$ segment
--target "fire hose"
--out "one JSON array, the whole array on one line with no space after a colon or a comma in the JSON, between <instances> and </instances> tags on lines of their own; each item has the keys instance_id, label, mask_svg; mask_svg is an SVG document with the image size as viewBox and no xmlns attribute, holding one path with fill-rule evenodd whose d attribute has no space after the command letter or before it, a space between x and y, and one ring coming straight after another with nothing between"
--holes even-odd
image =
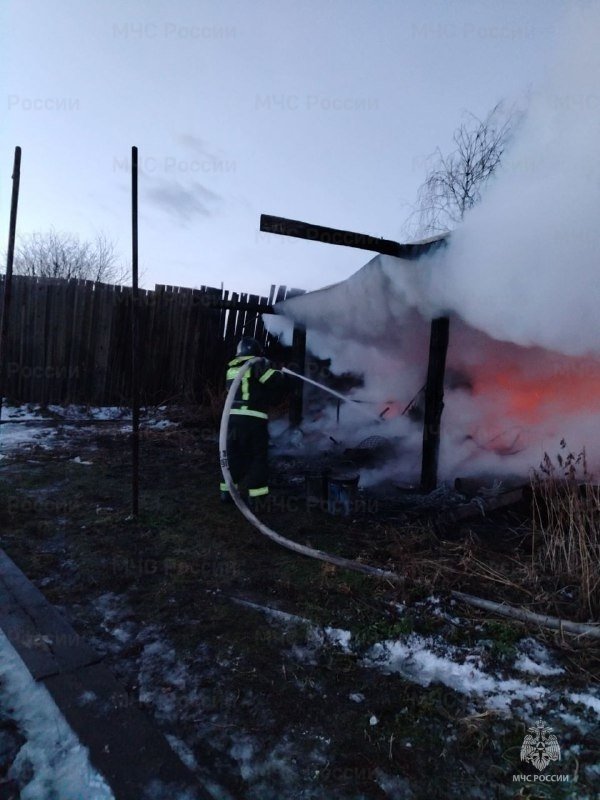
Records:
<instances>
[{"instance_id":1,"label":"fire hose","mask_svg":"<svg viewBox=\"0 0 600 800\"><path fill-rule=\"evenodd\" d=\"M231 385L227 395L221 419L219 439L220 464L224 481L228 488L231 497L237 508L250 523L261 533L273 541L285 548L306 556L330 563L336 566L359 572L398 583L402 578L396 573L368 565L358 561L329 554L317 549L300 544L284 537L270 528L258 519L247 505L233 482L229 467L227 453L227 438L230 414L235 396L245 373L251 366L262 359L252 358L241 367ZM303 377L289 371L285 371L298 377ZM333 391L324 387L325 391Z\"/></svg>"},{"instance_id":2,"label":"fire hose","mask_svg":"<svg viewBox=\"0 0 600 800\"><path fill-rule=\"evenodd\" d=\"M353 403L358 405L358 408L371 418L381 423L381 414L375 414L360 404L365 401L353 398L349 398L338 392L312 379L291 370L284 366L281 371L305 382L315 386L328 393L340 400Z\"/></svg>"},{"instance_id":3,"label":"fire hose","mask_svg":"<svg viewBox=\"0 0 600 800\"><path fill-rule=\"evenodd\" d=\"M380 578L398 584L404 581L404 577L397 573L368 565L358 561L336 556L314 548L299 544L282 536L260 521L250 510L234 484L229 469L227 453L227 438L229 419L234 399L244 374L260 358L252 358L241 367L232 383L226 398L221 419L219 438L220 464L223 477L234 503L246 519L262 534L276 543L296 553L347 569ZM469 595L456 591L451 591L452 596L459 601L504 616L552 629L556 629L576 635L585 635L600 639L600 625L579 623L534 613L523 609ZM285 368L287 373L308 381L332 393L330 389ZM339 395L342 399L347 400L343 395Z\"/></svg>"}]
</instances>

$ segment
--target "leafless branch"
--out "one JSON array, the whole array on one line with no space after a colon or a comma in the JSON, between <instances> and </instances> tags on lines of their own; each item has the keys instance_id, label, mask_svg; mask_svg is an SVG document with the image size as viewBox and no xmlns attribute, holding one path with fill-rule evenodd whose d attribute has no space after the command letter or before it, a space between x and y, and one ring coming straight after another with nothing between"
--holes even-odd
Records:
<instances>
[{"instance_id":1,"label":"leafless branch","mask_svg":"<svg viewBox=\"0 0 600 800\"><path fill-rule=\"evenodd\" d=\"M46 232L36 232L21 237L15 250L14 269L16 274L42 277L82 279L108 283L122 283L127 275L127 269L118 262L115 244L102 233L97 234L92 242L82 241L74 234L58 232L53 228Z\"/></svg>"},{"instance_id":2,"label":"leafless branch","mask_svg":"<svg viewBox=\"0 0 600 800\"><path fill-rule=\"evenodd\" d=\"M483 188L499 165L517 118L517 113L514 108L506 111L502 103L498 103L483 120L470 113L456 130L453 137L455 149L445 157L439 147L429 159L431 166L424 182L419 189L417 205L410 217L406 226L413 238L429 236L451 229L461 222L468 210L480 201Z\"/></svg>"}]
</instances>

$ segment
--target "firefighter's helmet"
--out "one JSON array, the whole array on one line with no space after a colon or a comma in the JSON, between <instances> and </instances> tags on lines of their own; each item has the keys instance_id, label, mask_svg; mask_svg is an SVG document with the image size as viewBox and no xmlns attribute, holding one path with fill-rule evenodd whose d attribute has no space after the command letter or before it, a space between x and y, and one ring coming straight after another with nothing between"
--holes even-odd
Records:
<instances>
[{"instance_id":1,"label":"firefighter's helmet","mask_svg":"<svg viewBox=\"0 0 600 800\"><path fill-rule=\"evenodd\" d=\"M263 349L260 343L255 339L251 337L242 337L238 344L236 354L238 356L263 356Z\"/></svg>"}]
</instances>

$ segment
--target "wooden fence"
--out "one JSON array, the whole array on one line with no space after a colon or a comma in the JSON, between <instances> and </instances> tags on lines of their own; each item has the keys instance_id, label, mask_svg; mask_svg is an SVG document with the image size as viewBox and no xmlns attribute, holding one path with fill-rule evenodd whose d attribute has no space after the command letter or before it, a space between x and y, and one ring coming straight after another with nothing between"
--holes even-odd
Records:
<instances>
[{"instance_id":1,"label":"wooden fence","mask_svg":"<svg viewBox=\"0 0 600 800\"><path fill-rule=\"evenodd\" d=\"M99 405L128 404L131 394L131 288L88 281L14 276L4 363L5 395L11 402L72 403ZM267 346L274 357L282 353L281 345L267 334L260 314L254 307L268 306L298 291L272 286L268 297L236 293L210 287L195 289L157 285L155 290L139 290L140 380L142 402L150 404L173 400L202 402L210 392L223 386L225 363L234 354L236 343L242 335L254 336ZM4 277L0 275L0 309L2 301Z\"/></svg>"}]
</instances>

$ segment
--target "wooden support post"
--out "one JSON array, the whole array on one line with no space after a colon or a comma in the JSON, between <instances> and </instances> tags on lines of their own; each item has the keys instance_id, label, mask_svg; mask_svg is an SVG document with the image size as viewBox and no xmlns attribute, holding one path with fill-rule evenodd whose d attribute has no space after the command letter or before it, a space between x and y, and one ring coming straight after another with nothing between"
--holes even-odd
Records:
<instances>
[{"instance_id":1,"label":"wooden support post","mask_svg":"<svg viewBox=\"0 0 600 800\"><path fill-rule=\"evenodd\" d=\"M140 401L139 378L139 321L138 262L138 149L133 145L132 151L132 279L131 334L131 353L132 375L131 383L132 401L132 516L137 517L139 509L139 411Z\"/></svg>"},{"instance_id":2,"label":"wooden support post","mask_svg":"<svg viewBox=\"0 0 600 800\"><path fill-rule=\"evenodd\" d=\"M449 336L449 318L441 317L433 320L431 324L429 359L425 397L421 482L421 490L425 492L433 491L437 485L437 477L440 435L440 426L443 407L445 365Z\"/></svg>"},{"instance_id":3,"label":"wooden support post","mask_svg":"<svg viewBox=\"0 0 600 800\"><path fill-rule=\"evenodd\" d=\"M12 179L13 183L12 190L6 270L4 282L2 312L0 320L0 421L2 414L2 405L5 386L7 342L12 284L12 280L18 203L20 182L21 149L18 145L15 149Z\"/></svg>"},{"instance_id":4,"label":"wooden support post","mask_svg":"<svg viewBox=\"0 0 600 800\"><path fill-rule=\"evenodd\" d=\"M306 363L306 330L304 326L296 324L293 331L292 350L292 360L297 368L299 373L304 375ZM290 426L294 427L298 427L301 423L303 415L303 396L304 382L298 379L294 381L293 391L290 399L289 418Z\"/></svg>"}]
</instances>

